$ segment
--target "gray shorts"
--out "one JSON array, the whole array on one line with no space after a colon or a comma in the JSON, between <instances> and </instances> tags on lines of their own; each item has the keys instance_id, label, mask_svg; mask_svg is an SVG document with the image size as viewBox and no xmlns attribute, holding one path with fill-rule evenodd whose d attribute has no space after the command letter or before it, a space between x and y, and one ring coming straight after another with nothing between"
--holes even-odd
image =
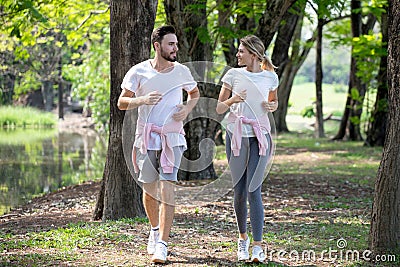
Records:
<instances>
[{"instance_id":1,"label":"gray shorts","mask_svg":"<svg viewBox=\"0 0 400 267\"><path fill-rule=\"evenodd\" d=\"M159 180L164 181L177 181L177 175L181 161L182 156L184 151L184 146L177 146L173 148L175 159L173 171L172 173L164 173L161 167L160 162L161 150L147 150L147 154L142 154L139 149L136 149L136 161L140 171L138 181L144 183L151 183Z\"/></svg>"}]
</instances>

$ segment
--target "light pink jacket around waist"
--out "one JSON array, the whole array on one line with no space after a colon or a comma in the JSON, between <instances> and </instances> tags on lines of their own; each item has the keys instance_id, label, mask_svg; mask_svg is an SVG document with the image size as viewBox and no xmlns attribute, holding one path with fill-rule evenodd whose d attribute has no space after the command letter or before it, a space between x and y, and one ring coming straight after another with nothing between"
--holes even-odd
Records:
<instances>
[{"instance_id":1,"label":"light pink jacket around waist","mask_svg":"<svg viewBox=\"0 0 400 267\"><path fill-rule=\"evenodd\" d=\"M231 112L230 112L228 116L228 123L234 123L233 133L232 131L231 146L232 152L234 156L239 156L240 152L242 137L242 123L249 124L251 125L258 141L259 151L259 155L266 156L266 152L268 148L268 141L265 135L262 130L263 128L270 134L271 128L268 117L266 115L261 117L257 119L250 119L244 116L239 116Z\"/></svg>"},{"instance_id":2,"label":"light pink jacket around waist","mask_svg":"<svg viewBox=\"0 0 400 267\"><path fill-rule=\"evenodd\" d=\"M183 127L183 122L174 120L162 126L158 126L152 123L146 123L139 120L137 127L137 134L142 136L142 141L141 145L139 149L141 154L147 154L147 150L150 138L151 132L154 132L160 135L162 149L160 159L160 163L164 173L172 173L174 167L175 157L172 144L171 145L167 136L168 133L174 133L185 134ZM133 153L133 163L136 174L140 171L136 162L136 153Z\"/></svg>"}]
</instances>

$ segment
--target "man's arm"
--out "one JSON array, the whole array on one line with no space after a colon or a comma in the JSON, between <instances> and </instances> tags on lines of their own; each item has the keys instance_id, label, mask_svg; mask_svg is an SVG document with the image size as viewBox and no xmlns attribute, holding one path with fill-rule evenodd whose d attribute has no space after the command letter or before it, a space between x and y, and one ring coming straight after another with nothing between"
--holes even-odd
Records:
<instances>
[{"instance_id":1,"label":"man's arm","mask_svg":"<svg viewBox=\"0 0 400 267\"><path fill-rule=\"evenodd\" d=\"M172 115L173 119L177 121L181 121L185 120L189 113L190 113L197 103L199 99L200 95L198 87L195 87L195 88L188 92L188 96L186 105L182 105L182 104L176 106L181 109L177 112Z\"/></svg>"},{"instance_id":2,"label":"man's arm","mask_svg":"<svg viewBox=\"0 0 400 267\"><path fill-rule=\"evenodd\" d=\"M129 90L125 89L123 89L119 97L117 105L120 110L128 110L136 108L142 105L156 105L162 99L162 95L156 91L151 92L145 96L135 97L135 93Z\"/></svg>"}]
</instances>

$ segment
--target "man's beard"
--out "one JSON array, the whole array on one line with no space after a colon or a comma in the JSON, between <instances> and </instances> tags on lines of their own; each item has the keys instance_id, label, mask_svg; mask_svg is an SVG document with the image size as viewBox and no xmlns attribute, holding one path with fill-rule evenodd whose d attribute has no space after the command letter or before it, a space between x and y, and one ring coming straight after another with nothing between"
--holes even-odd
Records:
<instances>
[{"instance_id":1,"label":"man's beard","mask_svg":"<svg viewBox=\"0 0 400 267\"><path fill-rule=\"evenodd\" d=\"M162 57L166 60L171 62L175 62L177 60L175 55L174 57L173 55L173 57L169 54L163 50L161 48L161 57Z\"/></svg>"}]
</instances>

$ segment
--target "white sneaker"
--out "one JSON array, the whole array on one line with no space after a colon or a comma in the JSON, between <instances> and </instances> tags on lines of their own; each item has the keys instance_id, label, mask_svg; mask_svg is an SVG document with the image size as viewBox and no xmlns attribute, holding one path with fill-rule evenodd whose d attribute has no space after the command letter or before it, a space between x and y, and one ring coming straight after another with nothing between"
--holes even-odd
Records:
<instances>
[{"instance_id":1,"label":"white sneaker","mask_svg":"<svg viewBox=\"0 0 400 267\"><path fill-rule=\"evenodd\" d=\"M155 252L151 260L151 262L156 263L164 263L166 262L167 254L167 245L161 242L158 242L156 245Z\"/></svg>"},{"instance_id":2,"label":"white sneaker","mask_svg":"<svg viewBox=\"0 0 400 267\"><path fill-rule=\"evenodd\" d=\"M265 261L266 257L261 247L259 246L254 246L252 250L252 254L251 261L254 262L261 262L261 263Z\"/></svg>"},{"instance_id":3,"label":"white sneaker","mask_svg":"<svg viewBox=\"0 0 400 267\"><path fill-rule=\"evenodd\" d=\"M156 249L156 245L158 241L159 237L159 231L158 229L156 230L151 230L149 236L148 240L147 249L148 254L154 254Z\"/></svg>"},{"instance_id":4,"label":"white sneaker","mask_svg":"<svg viewBox=\"0 0 400 267\"><path fill-rule=\"evenodd\" d=\"M244 261L249 259L249 250L250 240L248 237L246 240L242 239L238 239L238 249L237 254L239 262L240 261Z\"/></svg>"}]
</instances>

